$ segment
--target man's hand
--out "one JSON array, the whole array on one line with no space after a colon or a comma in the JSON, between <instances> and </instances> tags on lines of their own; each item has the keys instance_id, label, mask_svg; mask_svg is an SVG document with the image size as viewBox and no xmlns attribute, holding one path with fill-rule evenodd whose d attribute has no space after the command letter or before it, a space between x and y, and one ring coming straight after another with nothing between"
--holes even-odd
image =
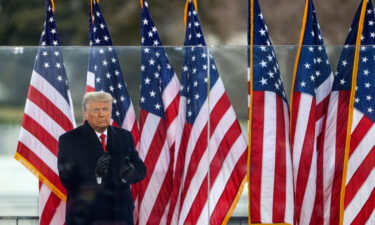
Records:
<instances>
[{"instance_id":1,"label":"man's hand","mask_svg":"<svg viewBox=\"0 0 375 225\"><path fill-rule=\"evenodd\" d=\"M95 168L96 177L100 177L101 178L106 176L108 171L109 166L111 158L111 155L107 152L106 152L98 159L96 169Z\"/></svg>"},{"instance_id":2,"label":"man's hand","mask_svg":"<svg viewBox=\"0 0 375 225\"><path fill-rule=\"evenodd\" d=\"M121 163L120 168L119 175L122 181L125 183L127 182L134 172L134 167L132 163L130 161L129 157L126 157L124 161Z\"/></svg>"}]
</instances>

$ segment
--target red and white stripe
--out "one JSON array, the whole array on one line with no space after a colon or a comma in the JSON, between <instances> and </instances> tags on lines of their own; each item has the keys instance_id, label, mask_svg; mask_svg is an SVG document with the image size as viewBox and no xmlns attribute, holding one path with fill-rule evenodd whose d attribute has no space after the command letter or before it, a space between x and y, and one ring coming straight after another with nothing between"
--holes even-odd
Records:
<instances>
[{"instance_id":1,"label":"red and white stripe","mask_svg":"<svg viewBox=\"0 0 375 225\"><path fill-rule=\"evenodd\" d=\"M179 93L180 85L177 77L175 74L162 93L162 97L164 108L165 119L143 110L140 113L140 142L139 153L147 168L147 173L146 178L137 185L139 208L139 219L138 223L141 225L148 224L166 224L168 208L170 197L172 190L174 155L176 144L176 133L180 129L177 117L178 115L180 97Z\"/></svg>"},{"instance_id":2,"label":"red and white stripe","mask_svg":"<svg viewBox=\"0 0 375 225\"><path fill-rule=\"evenodd\" d=\"M346 183L344 203L344 217L343 224L345 225L358 224L375 224L375 145L375 127L374 122L367 117L361 112L354 108L349 155L347 164Z\"/></svg>"},{"instance_id":3,"label":"red and white stripe","mask_svg":"<svg viewBox=\"0 0 375 225\"><path fill-rule=\"evenodd\" d=\"M66 203L58 197L45 185L40 182L39 189L39 217L40 225L50 225L48 224L57 225L64 225L65 221Z\"/></svg>"},{"instance_id":4,"label":"red and white stripe","mask_svg":"<svg viewBox=\"0 0 375 225\"><path fill-rule=\"evenodd\" d=\"M69 93L69 102L46 80L39 74L35 70L33 72L26 102L16 155L15 157L28 168L44 183L40 185L40 224L64 224L65 220L65 203L61 198L67 193L60 181L57 168L58 139L60 135L74 128L75 123L71 98ZM59 197L55 194L59 192Z\"/></svg>"},{"instance_id":5,"label":"red and white stripe","mask_svg":"<svg viewBox=\"0 0 375 225\"><path fill-rule=\"evenodd\" d=\"M286 223L293 224L294 196L293 178L291 156L289 141L289 112L287 103L280 96L273 92L265 91L254 91L252 99L252 119L251 117L252 130L250 160L250 182L249 187L251 223Z\"/></svg>"},{"instance_id":6,"label":"red and white stripe","mask_svg":"<svg viewBox=\"0 0 375 225\"><path fill-rule=\"evenodd\" d=\"M339 223L340 203L340 196L342 181L342 174L344 159L345 144L347 123L350 92L348 91L333 91L330 96L327 114L327 118L324 125L324 138L322 143L323 149L323 172L324 214L324 225L336 225Z\"/></svg>"},{"instance_id":7,"label":"red and white stripe","mask_svg":"<svg viewBox=\"0 0 375 225\"><path fill-rule=\"evenodd\" d=\"M172 196L168 224L207 224L207 219L210 218L210 224L221 224L225 218L237 194L246 173L247 144L242 132L234 111L229 99L225 91L222 81L219 78L210 91L209 100L205 101L193 125L185 123L183 136L178 154L176 154L177 159L174 185L178 191Z\"/></svg>"},{"instance_id":8,"label":"red and white stripe","mask_svg":"<svg viewBox=\"0 0 375 225\"><path fill-rule=\"evenodd\" d=\"M321 217L323 212L322 201L323 190L320 181L320 174L322 163L318 163L322 158L320 143L319 142L322 134L323 122L327 112L329 97L331 91L333 80L333 73L316 89L316 96L314 97L307 93L293 92L292 112L291 135L292 151L293 173L295 192L295 216L298 224L302 225L317 224L323 221L318 222L318 217Z\"/></svg>"}]
</instances>

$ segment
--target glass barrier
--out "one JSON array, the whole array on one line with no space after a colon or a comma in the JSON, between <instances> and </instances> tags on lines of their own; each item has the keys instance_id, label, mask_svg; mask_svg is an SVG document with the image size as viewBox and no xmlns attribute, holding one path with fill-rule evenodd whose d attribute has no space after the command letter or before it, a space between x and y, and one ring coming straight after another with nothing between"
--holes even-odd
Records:
<instances>
[{"instance_id":1,"label":"glass barrier","mask_svg":"<svg viewBox=\"0 0 375 225\"><path fill-rule=\"evenodd\" d=\"M182 47L164 47L170 62L166 61L161 48L115 47L119 60L113 58L103 59L90 66L99 70L117 63L121 66L123 77L138 121L143 117L140 139L144 144L140 144L140 157L145 160L148 167L146 182L137 187L144 191L138 199L144 199L140 214L144 213L149 215L162 209L151 204L157 201L170 211L170 216L165 212L157 219L162 220L175 219L176 212L181 218L187 218L200 224L210 224L210 214L216 214L221 218L226 217L228 224L247 224L248 210L248 187L246 182L242 184L241 170L246 172L248 107L248 46L236 46ZM14 159L17 147L25 105L38 47L0 47L0 125L2 146L0 152L0 224L15 224L7 220L19 217L39 217L42 212L43 205L39 198L39 188L38 179L19 162ZM85 47L62 47L61 49L72 98L76 124L81 125L83 120L81 103L86 89L86 81L90 51L98 57L104 52L111 51L108 47L89 48ZM290 94L297 46L274 46L287 98ZM343 46L326 46L332 71L335 71ZM222 184L234 185L236 190L244 190L238 197L238 204L234 204L230 199L235 199L237 192L229 193L227 200L220 195L227 186ZM184 103L183 115L172 115L178 109L167 106L180 103L174 98L180 90L180 102ZM147 189L150 183L157 187L167 188L164 192L173 194L170 202L163 196L158 194L158 188ZM53 67L59 69L62 65L54 64L42 64L38 73L43 73L42 68ZM149 123L152 118L160 123L158 133ZM105 76L98 78L94 70L92 83L98 85ZM159 119L148 116L161 108L167 113L155 114ZM234 169L238 170L236 180L230 180ZM41 52L36 60L44 60L43 57L55 57L50 55L46 56ZM157 94L164 106L160 107L159 102L152 99ZM168 86L162 82L171 81L180 86ZM241 149L234 153L231 148L234 143ZM45 48L48 54L56 52L55 48ZM148 155L150 149L159 151L153 156ZM154 90L146 85L154 84L160 90ZM154 135L160 135L158 140L154 141L149 138ZM166 90L171 96L160 94L161 90ZM179 80L173 80L172 68ZM242 131L236 129L236 118ZM106 87L101 88L120 89L124 87ZM222 205L220 210L215 207L218 202ZM117 96L116 101L122 101L122 96ZM196 209L201 213L191 212L191 208ZM175 138L175 142L168 142L169 138ZM164 181L162 177L169 177L170 181ZM231 218L226 214L232 211ZM117 74L108 74L109 78ZM57 79L62 74L55 74ZM182 146L179 151L175 146ZM144 221L151 217L139 219ZM238 163L242 159L246 163ZM146 54L152 53L153 57Z\"/></svg>"}]
</instances>

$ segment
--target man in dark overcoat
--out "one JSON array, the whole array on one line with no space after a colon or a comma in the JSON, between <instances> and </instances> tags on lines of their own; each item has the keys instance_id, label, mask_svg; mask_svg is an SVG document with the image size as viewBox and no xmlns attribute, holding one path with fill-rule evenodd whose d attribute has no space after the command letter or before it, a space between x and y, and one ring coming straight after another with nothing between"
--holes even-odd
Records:
<instances>
[{"instance_id":1,"label":"man in dark overcoat","mask_svg":"<svg viewBox=\"0 0 375 225\"><path fill-rule=\"evenodd\" d=\"M82 105L83 109L83 115L85 120L84 124L60 136L59 141L58 164L59 175L62 182L67 191L66 218L66 225L133 225L133 212L134 206L131 194L130 185L140 181L146 176L146 168L135 149L131 133L123 129L111 126L110 125L113 98L110 94L103 92L90 92L85 94Z\"/></svg>"}]
</instances>

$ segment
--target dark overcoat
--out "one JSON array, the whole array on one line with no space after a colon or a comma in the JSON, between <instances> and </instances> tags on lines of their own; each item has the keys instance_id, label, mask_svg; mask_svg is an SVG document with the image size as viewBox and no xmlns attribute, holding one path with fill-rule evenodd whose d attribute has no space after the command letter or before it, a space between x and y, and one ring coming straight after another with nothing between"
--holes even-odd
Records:
<instances>
[{"instance_id":1,"label":"dark overcoat","mask_svg":"<svg viewBox=\"0 0 375 225\"><path fill-rule=\"evenodd\" d=\"M59 141L58 164L59 175L62 182L67 191L66 225L122 224L133 225L133 212L134 206L131 194L130 184L136 183L144 178L146 174L146 168L134 147L134 143L131 133L123 129L110 126L107 133L107 150L111 155L111 159L107 177L103 178L101 184L97 183L95 172L97 161L104 153L100 141L93 128L86 122L84 124L60 136ZM120 163L128 156L131 162L135 167L135 171L130 179L124 184L119 176Z\"/></svg>"}]
</instances>

